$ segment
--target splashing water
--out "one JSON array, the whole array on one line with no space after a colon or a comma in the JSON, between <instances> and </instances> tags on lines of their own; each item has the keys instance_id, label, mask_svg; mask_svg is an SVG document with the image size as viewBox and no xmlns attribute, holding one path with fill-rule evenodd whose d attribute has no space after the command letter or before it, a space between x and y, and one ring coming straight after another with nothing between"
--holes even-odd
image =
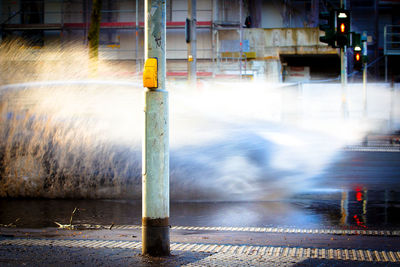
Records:
<instances>
[{"instance_id":1,"label":"splashing water","mask_svg":"<svg viewBox=\"0 0 400 267\"><path fill-rule=\"evenodd\" d=\"M316 102L311 98L301 99L298 88L255 82L203 82L201 89L188 89L184 83L169 80L168 87L170 93L171 169L171 200L262 200L282 198L299 191L312 188L314 176L322 172L332 161L338 150L345 144L360 139L365 131L373 126L341 120L339 90L334 84L328 94L326 87L322 89ZM77 70L76 64L65 69L67 80L49 79L49 66L40 66L38 78L25 80L18 76L19 85L11 82L17 63L13 62L11 77L4 78L0 106L1 121L0 140L0 197L95 198L141 198L141 137L143 130L143 90L138 82L113 78L108 80L87 80ZM57 70L53 76L57 79L62 76ZM77 58L71 56L70 63ZM75 73L68 73L71 68Z\"/></svg>"}]
</instances>

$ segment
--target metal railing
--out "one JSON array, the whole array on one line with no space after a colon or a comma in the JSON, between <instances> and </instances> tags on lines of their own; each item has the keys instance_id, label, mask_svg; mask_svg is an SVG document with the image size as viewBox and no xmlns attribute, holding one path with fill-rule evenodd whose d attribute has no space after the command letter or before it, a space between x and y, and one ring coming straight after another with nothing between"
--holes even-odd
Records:
<instances>
[{"instance_id":1,"label":"metal railing","mask_svg":"<svg viewBox=\"0 0 400 267\"><path fill-rule=\"evenodd\" d=\"M242 58L233 56L229 57L230 56L223 56L223 52L221 52L217 53L217 64L216 66L217 72L226 71L235 71L240 72L240 66L235 64L240 64L240 61L242 61L244 67L241 74L246 75L248 70L247 71L248 60L246 54L243 53ZM222 63L225 63L225 66L222 66ZM227 64L229 65L227 67L226 63Z\"/></svg>"},{"instance_id":2,"label":"metal railing","mask_svg":"<svg viewBox=\"0 0 400 267\"><path fill-rule=\"evenodd\" d=\"M384 55L400 55L400 25L385 25L384 28Z\"/></svg>"}]
</instances>

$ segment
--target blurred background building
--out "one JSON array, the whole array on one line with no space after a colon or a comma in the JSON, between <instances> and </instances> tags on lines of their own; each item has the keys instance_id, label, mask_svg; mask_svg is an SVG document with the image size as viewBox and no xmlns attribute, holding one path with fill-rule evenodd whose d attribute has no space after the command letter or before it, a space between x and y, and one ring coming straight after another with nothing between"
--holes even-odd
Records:
<instances>
[{"instance_id":1,"label":"blurred background building","mask_svg":"<svg viewBox=\"0 0 400 267\"><path fill-rule=\"evenodd\" d=\"M197 0L197 77L221 77L237 76L267 79L274 82L287 81L304 81L337 78L340 73L340 62L338 49L334 49L319 41L319 12L341 7L338 0ZM92 0L2 0L0 6L1 42L18 37L28 40L32 49L41 49L53 44L63 45L73 42L86 46L92 5ZM395 79L400 72L395 59L400 53L400 2L395 0L347 0L347 8L352 11L352 26L351 31L362 32L366 31L368 36L369 80ZM133 73L139 71L143 67L144 25L144 0L103 0L101 13L100 58L104 60L116 60L131 63ZM166 0L167 10L167 76L186 77L188 56L185 38L185 21L188 15L188 0ZM354 81L361 80L361 73L352 73L352 50L348 49L349 74Z\"/></svg>"}]
</instances>

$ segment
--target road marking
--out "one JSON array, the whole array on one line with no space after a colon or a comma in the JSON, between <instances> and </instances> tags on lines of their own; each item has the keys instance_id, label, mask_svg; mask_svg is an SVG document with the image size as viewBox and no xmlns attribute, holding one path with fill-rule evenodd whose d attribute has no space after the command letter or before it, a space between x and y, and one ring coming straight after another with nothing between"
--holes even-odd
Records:
<instances>
[{"instance_id":1,"label":"road marking","mask_svg":"<svg viewBox=\"0 0 400 267\"><path fill-rule=\"evenodd\" d=\"M246 247L247 246L239 246L238 250L238 254L243 254Z\"/></svg>"},{"instance_id":2,"label":"road marking","mask_svg":"<svg viewBox=\"0 0 400 267\"><path fill-rule=\"evenodd\" d=\"M357 253L356 253L355 249L352 249L351 252L351 256L352 260L358 261Z\"/></svg>"},{"instance_id":3,"label":"road marking","mask_svg":"<svg viewBox=\"0 0 400 267\"><path fill-rule=\"evenodd\" d=\"M303 257L303 248L299 248L298 254L299 252L298 256L300 257Z\"/></svg>"},{"instance_id":4,"label":"road marking","mask_svg":"<svg viewBox=\"0 0 400 267\"><path fill-rule=\"evenodd\" d=\"M232 254L236 254L236 253L240 247L241 246L236 245L234 246L233 247L231 251Z\"/></svg>"},{"instance_id":5,"label":"road marking","mask_svg":"<svg viewBox=\"0 0 400 267\"><path fill-rule=\"evenodd\" d=\"M381 253L384 261L387 262L391 261L389 259L389 258L388 254L384 251L381 252Z\"/></svg>"},{"instance_id":6,"label":"road marking","mask_svg":"<svg viewBox=\"0 0 400 267\"><path fill-rule=\"evenodd\" d=\"M329 252L329 257L327 258L332 259L334 259L334 255L333 251L334 253L333 249L330 249Z\"/></svg>"},{"instance_id":7,"label":"road marking","mask_svg":"<svg viewBox=\"0 0 400 267\"><path fill-rule=\"evenodd\" d=\"M375 250L374 252L373 250L373 254L378 262L382 261L381 256L380 258L379 252Z\"/></svg>"},{"instance_id":8,"label":"road marking","mask_svg":"<svg viewBox=\"0 0 400 267\"><path fill-rule=\"evenodd\" d=\"M283 250L283 256L288 257L289 255L289 250L286 246Z\"/></svg>"},{"instance_id":9,"label":"road marking","mask_svg":"<svg viewBox=\"0 0 400 267\"><path fill-rule=\"evenodd\" d=\"M321 258L326 258L326 249L321 249L321 254L320 254L317 256L321 255Z\"/></svg>"},{"instance_id":10,"label":"road marking","mask_svg":"<svg viewBox=\"0 0 400 267\"><path fill-rule=\"evenodd\" d=\"M366 251L368 261L373 261L373 258L371 253L368 249L368 251Z\"/></svg>"},{"instance_id":11,"label":"road marking","mask_svg":"<svg viewBox=\"0 0 400 267\"><path fill-rule=\"evenodd\" d=\"M225 253L231 249L233 247L229 245L224 247L223 248L221 251L221 252Z\"/></svg>"},{"instance_id":12,"label":"road marking","mask_svg":"<svg viewBox=\"0 0 400 267\"><path fill-rule=\"evenodd\" d=\"M214 251L217 247L218 246L216 243L215 245L211 245L207 250L210 252L214 252Z\"/></svg>"},{"instance_id":13,"label":"road marking","mask_svg":"<svg viewBox=\"0 0 400 267\"><path fill-rule=\"evenodd\" d=\"M184 251L187 250L187 248L192 244L188 243L185 244L179 249Z\"/></svg>"},{"instance_id":14,"label":"road marking","mask_svg":"<svg viewBox=\"0 0 400 267\"><path fill-rule=\"evenodd\" d=\"M389 251L391 252L388 252L389 257L391 262L395 262L396 260L396 258L393 252Z\"/></svg>"}]
</instances>

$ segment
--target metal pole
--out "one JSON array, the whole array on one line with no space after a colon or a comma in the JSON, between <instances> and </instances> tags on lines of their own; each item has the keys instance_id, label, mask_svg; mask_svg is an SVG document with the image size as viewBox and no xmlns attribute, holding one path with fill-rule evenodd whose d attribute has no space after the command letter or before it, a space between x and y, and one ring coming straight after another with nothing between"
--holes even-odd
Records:
<instances>
[{"instance_id":1,"label":"metal pole","mask_svg":"<svg viewBox=\"0 0 400 267\"><path fill-rule=\"evenodd\" d=\"M368 190L363 190L363 199L364 197L363 204L363 214L362 216L364 224L367 225L367 213L368 197Z\"/></svg>"},{"instance_id":2,"label":"metal pole","mask_svg":"<svg viewBox=\"0 0 400 267\"><path fill-rule=\"evenodd\" d=\"M169 223L169 130L168 107L168 94L165 81L166 75L166 0L145 0L145 58L157 58L158 62L158 87L154 89L146 89L145 94L145 127L143 147L142 176L142 253L145 255L156 256L165 256L170 254Z\"/></svg>"},{"instance_id":3,"label":"metal pole","mask_svg":"<svg viewBox=\"0 0 400 267\"><path fill-rule=\"evenodd\" d=\"M61 23L60 40L60 45L63 49L63 43L64 27L64 0L62 0L61 2L60 13L61 11L60 17ZM1 40L1 35L0 38ZM1 11L1 7L0 8ZM1 6L1 3L0 5Z\"/></svg>"},{"instance_id":4,"label":"metal pole","mask_svg":"<svg viewBox=\"0 0 400 267\"><path fill-rule=\"evenodd\" d=\"M385 83L389 82L388 81L388 57L389 56L385 55Z\"/></svg>"},{"instance_id":5,"label":"metal pole","mask_svg":"<svg viewBox=\"0 0 400 267\"><path fill-rule=\"evenodd\" d=\"M139 74L140 70L140 65L138 55L139 38L138 34L139 28L139 21L138 17L139 3L138 5L139 0L134 1L136 2L135 17L135 24L136 28L135 35L136 46L135 50L136 68L136 73Z\"/></svg>"},{"instance_id":6,"label":"metal pole","mask_svg":"<svg viewBox=\"0 0 400 267\"><path fill-rule=\"evenodd\" d=\"M348 114L347 97L347 52L346 45L344 48L340 48L341 66L341 77L342 97L342 113L344 118L347 118Z\"/></svg>"},{"instance_id":7,"label":"metal pole","mask_svg":"<svg viewBox=\"0 0 400 267\"><path fill-rule=\"evenodd\" d=\"M367 65L368 64L364 63L363 76L363 114L364 118L367 117Z\"/></svg>"},{"instance_id":8,"label":"metal pole","mask_svg":"<svg viewBox=\"0 0 400 267\"><path fill-rule=\"evenodd\" d=\"M341 68L341 77L342 97L342 113L344 118L347 118L348 114L347 99L347 47L345 46L342 48L340 48ZM341 0L340 3L342 8L346 10L346 0Z\"/></svg>"},{"instance_id":9,"label":"metal pole","mask_svg":"<svg viewBox=\"0 0 400 267\"><path fill-rule=\"evenodd\" d=\"M379 55L379 0L375 0L374 3L375 24L375 33L374 31L375 37L375 60L378 59ZM375 68L375 79L378 80L379 78L379 61L377 61L376 60L374 70Z\"/></svg>"},{"instance_id":10,"label":"metal pole","mask_svg":"<svg viewBox=\"0 0 400 267\"><path fill-rule=\"evenodd\" d=\"M366 118L367 116L367 67L368 67L366 62L364 62L363 69L363 117ZM367 42L366 39L363 43L363 56L367 56ZM365 39L367 35L365 32Z\"/></svg>"},{"instance_id":11,"label":"metal pole","mask_svg":"<svg viewBox=\"0 0 400 267\"><path fill-rule=\"evenodd\" d=\"M215 77L216 69L216 34L215 23L217 19L218 15L217 8L218 8L218 4L217 0L213 0L212 5L212 24L211 28L212 44L212 63L213 77Z\"/></svg>"},{"instance_id":12,"label":"metal pole","mask_svg":"<svg viewBox=\"0 0 400 267\"><path fill-rule=\"evenodd\" d=\"M385 25L384 28L384 54L386 57L387 53L387 26L389 25Z\"/></svg>"},{"instance_id":13,"label":"metal pole","mask_svg":"<svg viewBox=\"0 0 400 267\"><path fill-rule=\"evenodd\" d=\"M0 22L1 22L5 21L3 19L2 7L3 3L0 3ZM2 42L2 37L3 33L2 29L2 25L0 25L0 45Z\"/></svg>"},{"instance_id":14,"label":"metal pole","mask_svg":"<svg viewBox=\"0 0 400 267\"><path fill-rule=\"evenodd\" d=\"M221 59L220 54L220 44L219 35L219 31L217 28L216 33L216 72L219 72L220 68L220 63Z\"/></svg>"},{"instance_id":15,"label":"metal pole","mask_svg":"<svg viewBox=\"0 0 400 267\"><path fill-rule=\"evenodd\" d=\"M348 191L342 191L341 206L341 213L340 224L343 225L347 225L348 209Z\"/></svg>"},{"instance_id":16,"label":"metal pole","mask_svg":"<svg viewBox=\"0 0 400 267\"><path fill-rule=\"evenodd\" d=\"M85 3L85 15L84 13L85 19L85 43L87 46L88 42L88 38L89 22L89 4L88 0L86 0Z\"/></svg>"},{"instance_id":17,"label":"metal pole","mask_svg":"<svg viewBox=\"0 0 400 267\"><path fill-rule=\"evenodd\" d=\"M220 21L221 20L222 21L226 21L225 12L225 0L222 0L222 13Z\"/></svg>"},{"instance_id":18,"label":"metal pole","mask_svg":"<svg viewBox=\"0 0 400 267\"><path fill-rule=\"evenodd\" d=\"M197 59L197 49L196 22L197 22L196 15L196 0L188 0L188 17L190 21L190 41L188 44L188 79L190 84L195 84L196 82L197 77L196 73L197 71L196 67Z\"/></svg>"},{"instance_id":19,"label":"metal pole","mask_svg":"<svg viewBox=\"0 0 400 267\"><path fill-rule=\"evenodd\" d=\"M391 85L390 100L390 106L389 123L389 130L392 131L394 130L394 116L395 98L394 81L394 76L392 75Z\"/></svg>"},{"instance_id":20,"label":"metal pole","mask_svg":"<svg viewBox=\"0 0 400 267\"><path fill-rule=\"evenodd\" d=\"M243 6L242 0L239 0L239 30L240 48L239 46L240 52L239 64L240 74L240 79L242 79L242 67L243 49L243 31L242 27L243 23L242 14L243 13L242 8L243 10L242 4Z\"/></svg>"}]
</instances>

